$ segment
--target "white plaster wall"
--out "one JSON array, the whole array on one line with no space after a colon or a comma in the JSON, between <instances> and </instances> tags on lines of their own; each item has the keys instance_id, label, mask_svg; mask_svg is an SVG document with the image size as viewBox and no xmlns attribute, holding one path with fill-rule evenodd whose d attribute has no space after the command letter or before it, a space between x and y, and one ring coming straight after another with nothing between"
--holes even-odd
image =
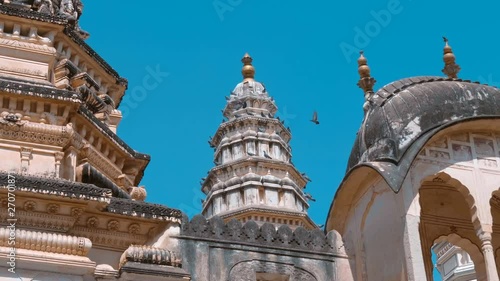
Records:
<instances>
[{"instance_id":1,"label":"white plaster wall","mask_svg":"<svg viewBox=\"0 0 500 281\"><path fill-rule=\"evenodd\" d=\"M274 207L278 206L279 201L278 198L278 191L273 189L268 189L265 191L266 195L266 204L270 206L274 206Z\"/></svg>"},{"instance_id":2,"label":"white plaster wall","mask_svg":"<svg viewBox=\"0 0 500 281\"><path fill-rule=\"evenodd\" d=\"M2 147L0 147L0 170L5 171L19 171L20 169L21 163L21 159L20 155L19 148L15 149L16 150ZM8 159L8 161L5 160Z\"/></svg>"},{"instance_id":3,"label":"white plaster wall","mask_svg":"<svg viewBox=\"0 0 500 281\"><path fill-rule=\"evenodd\" d=\"M249 187L251 188L246 188L244 192L245 194L245 199L246 205L249 205L258 204L258 189L255 187Z\"/></svg>"},{"instance_id":4,"label":"white plaster wall","mask_svg":"<svg viewBox=\"0 0 500 281\"><path fill-rule=\"evenodd\" d=\"M37 175L50 176L55 176L55 161L54 152L50 153L51 152L43 152L33 151L32 160L30 160L29 169L29 174Z\"/></svg>"}]
</instances>

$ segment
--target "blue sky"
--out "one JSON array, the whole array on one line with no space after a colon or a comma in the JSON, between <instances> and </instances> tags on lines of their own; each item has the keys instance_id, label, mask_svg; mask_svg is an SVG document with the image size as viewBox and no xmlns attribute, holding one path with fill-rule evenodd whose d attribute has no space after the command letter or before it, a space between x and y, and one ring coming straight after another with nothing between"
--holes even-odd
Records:
<instances>
[{"instance_id":1,"label":"blue sky","mask_svg":"<svg viewBox=\"0 0 500 281\"><path fill-rule=\"evenodd\" d=\"M215 132L222 119L220 110L224 108L226 96L241 79L241 58L247 51L253 57L257 80L263 82L279 107L278 115L292 128L293 160L299 170L306 172L312 180L307 189L318 201L311 204L310 215L316 223L323 224L336 189L344 176L347 160L362 117L363 92L357 86L357 49L364 49L376 83L375 89L400 78L423 75L442 75L442 35L447 36L462 70L458 77L498 85L500 58L495 49L500 39L496 35L498 2L482 1L477 6L468 2L423 0L319 1L261 1L239 0L171 1L153 0L145 2L103 1L84 1L85 8L80 25L92 35L87 42L123 76L129 79L129 90L121 108L125 116L119 128L119 135L136 150L153 156L142 183L147 188L149 201L180 209L192 216L201 210L201 195L199 181L213 165L213 151L206 142ZM161 73L155 86L143 91L143 79L155 69ZM315 127L309 120L314 110L318 111L321 124Z\"/></svg>"}]
</instances>

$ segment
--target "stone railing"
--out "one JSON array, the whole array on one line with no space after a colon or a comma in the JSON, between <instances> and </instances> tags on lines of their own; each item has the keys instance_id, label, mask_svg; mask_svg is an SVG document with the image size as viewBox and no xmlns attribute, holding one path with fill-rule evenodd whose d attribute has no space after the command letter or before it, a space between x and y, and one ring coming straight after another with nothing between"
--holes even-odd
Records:
<instances>
[{"instance_id":1,"label":"stone railing","mask_svg":"<svg viewBox=\"0 0 500 281\"><path fill-rule=\"evenodd\" d=\"M190 237L203 238L220 242L241 243L247 243L256 245L262 247L274 247L328 253L336 253L343 254L342 240L339 234L335 231L331 231L326 235L321 229L309 230L299 227L292 231L290 227L286 225L282 225L278 228L274 225L270 223L266 223L259 227L257 223L253 221L248 221L243 225L238 220L234 219L226 223L219 217L216 216L207 221L202 215L196 215L189 223L185 217L182 225L181 236Z\"/></svg>"},{"instance_id":2,"label":"stone railing","mask_svg":"<svg viewBox=\"0 0 500 281\"><path fill-rule=\"evenodd\" d=\"M178 256L173 252L166 249L162 249L149 246L131 245L123 254L120 260L120 267L129 262L136 262L145 264L164 265L177 267L181 267L181 261Z\"/></svg>"},{"instance_id":3,"label":"stone railing","mask_svg":"<svg viewBox=\"0 0 500 281\"><path fill-rule=\"evenodd\" d=\"M81 256L86 256L92 246L91 242L88 238L71 236L61 234L38 232L16 229L15 232L15 243L14 247L17 249L23 249L62 254ZM9 237L13 236L12 230L7 228L0 228L0 247L13 247L13 245L9 244Z\"/></svg>"}]
</instances>

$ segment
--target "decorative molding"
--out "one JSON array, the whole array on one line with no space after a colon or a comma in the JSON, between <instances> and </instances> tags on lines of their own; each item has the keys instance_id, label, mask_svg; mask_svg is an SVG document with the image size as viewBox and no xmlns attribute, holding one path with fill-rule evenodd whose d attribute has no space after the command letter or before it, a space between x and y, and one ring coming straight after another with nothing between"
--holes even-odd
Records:
<instances>
[{"instance_id":1,"label":"decorative molding","mask_svg":"<svg viewBox=\"0 0 500 281\"><path fill-rule=\"evenodd\" d=\"M269 261L252 260L238 263L231 268L230 273L229 281L249 281L260 280L257 274L262 273L278 274L283 276L287 276L289 281L317 281L317 278L313 275L305 270L295 266L292 264L288 264L280 263Z\"/></svg>"},{"instance_id":2,"label":"decorative molding","mask_svg":"<svg viewBox=\"0 0 500 281\"><path fill-rule=\"evenodd\" d=\"M59 179L51 178L46 178L13 174L9 175L16 177L16 187L18 192L22 191L27 192L38 193L48 195L54 195L64 197L82 199L105 202L110 202L111 194L110 190L103 189L90 184L86 184ZM8 176L9 174L4 172L0 172L0 183L7 183ZM0 189L5 189L8 187L0 184Z\"/></svg>"},{"instance_id":3,"label":"decorative molding","mask_svg":"<svg viewBox=\"0 0 500 281\"><path fill-rule=\"evenodd\" d=\"M175 222L180 222L182 217L182 212L176 209L172 209L162 205L142 202L132 200L113 197L110 203L106 208L107 212L136 217L148 218L158 220L168 221Z\"/></svg>"},{"instance_id":4,"label":"decorative molding","mask_svg":"<svg viewBox=\"0 0 500 281\"><path fill-rule=\"evenodd\" d=\"M275 247L329 253L339 253L336 247L338 238L335 232L331 231L326 235L319 229L309 231L300 226L293 231L286 225L281 225L277 230L274 224L266 223L259 227L255 221L248 221L243 225L238 220L234 219L226 223L219 217L215 216L208 221L201 215L197 215L189 222L183 222L181 233L181 237L192 237L210 239L229 242L233 244L238 243L248 243L253 244L258 247Z\"/></svg>"},{"instance_id":5,"label":"decorative molding","mask_svg":"<svg viewBox=\"0 0 500 281\"><path fill-rule=\"evenodd\" d=\"M149 246L135 245L131 245L123 254L120 260L120 267L122 267L125 263L130 262L136 262L146 264L163 265L177 267L181 267L181 261L177 254L173 252L166 249L162 249Z\"/></svg>"},{"instance_id":6,"label":"decorative molding","mask_svg":"<svg viewBox=\"0 0 500 281\"><path fill-rule=\"evenodd\" d=\"M86 256L93 245L89 239L82 237L78 237L59 234L40 232L31 231L16 229L16 242L15 247L19 249L23 249L46 252L71 255ZM11 230L6 228L0 228L0 246L5 247L12 247L8 244Z\"/></svg>"}]
</instances>

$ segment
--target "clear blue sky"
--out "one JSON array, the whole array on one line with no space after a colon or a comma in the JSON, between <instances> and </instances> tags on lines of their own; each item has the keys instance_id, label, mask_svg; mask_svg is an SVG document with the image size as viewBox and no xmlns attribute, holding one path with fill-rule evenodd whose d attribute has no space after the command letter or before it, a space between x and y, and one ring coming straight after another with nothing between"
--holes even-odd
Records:
<instances>
[{"instance_id":1,"label":"clear blue sky","mask_svg":"<svg viewBox=\"0 0 500 281\"><path fill-rule=\"evenodd\" d=\"M498 1L469 2L421 0L321 1L261 1L239 0L169 1L157 0L134 2L109 0L105 1L84 1L85 8L80 25L92 35L87 42L123 76L129 79L129 89L123 103L125 116L119 128L119 135L136 150L153 156L142 183L148 190L148 201L179 208L191 216L200 211L201 203L200 180L213 165L213 151L206 142L215 132L222 119L221 111L226 103L224 98L241 79L241 58L247 51L254 59L257 80L263 82L279 106L279 115L292 129L293 160L299 170L306 172L314 180L306 188L318 201L311 204L310 215L316 223L323 224L336 189L344 176L347 159L362 118L363 93L357 86L357 53L347 53L353 49L364 49L378 88L400 78L423 75L442 75L442 35L447 36L462 70L458 77L499 85L500 56L497 52ZM140 90L148 70L157 68L170 74L159 79L159 83L144 94ZM314 110L318 111L321 124L315 127L309 120Z\"/></svg>"}]
</instances>

